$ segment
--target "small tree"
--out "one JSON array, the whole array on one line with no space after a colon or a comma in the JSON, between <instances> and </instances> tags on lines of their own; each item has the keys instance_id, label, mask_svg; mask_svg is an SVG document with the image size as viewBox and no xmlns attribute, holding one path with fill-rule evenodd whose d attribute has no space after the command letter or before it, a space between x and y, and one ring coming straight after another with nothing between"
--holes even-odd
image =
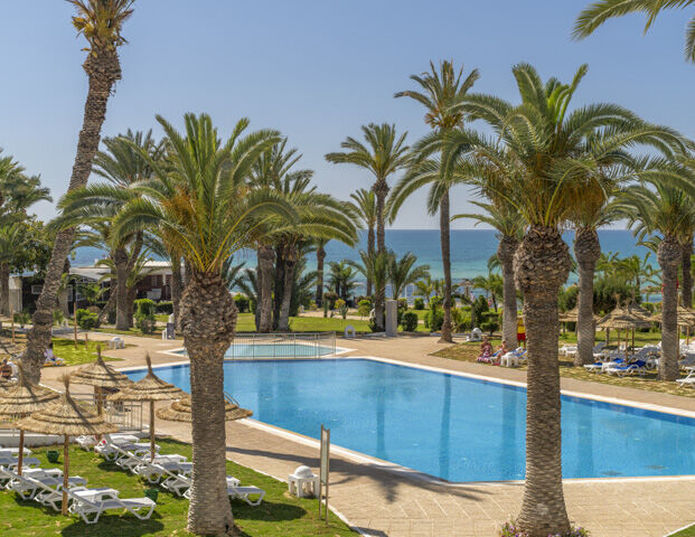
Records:
<instances>
[{"instance_id":1,"label":"small tree","mask_svg":"<svg viewBox=\"0 0 695 537\"><path fill-rule=\"evenodd\" d=\"M417 330L418 322L418 318L417 314L411 311L408 311L403 314L402 318L401 325L404 331L409 332L413 332Z\"/></svg>"},{"instance_id":2,"label":"small tree","mask_svg":"<svg viewBox=\"0 0 695 537\"><path fill-rule=\"evenodd\" d=\"M140 299L135 301L136 311L135 315L136 327L144 334L150 334L154 332L156 322L155 311L155 302L149 299Z\"/></svg>"},{"instance_id":3,"label":"small tree","mask_svg":"<svg viewBox=\"0 0 695 537\"><path fill-rule=\"evenodd\" d=\"M98 327L98 315L85 309L77 309L75 313L77 323L80 328L84 330L90 330L94 328Z\"/></svg>"}]
</instances>

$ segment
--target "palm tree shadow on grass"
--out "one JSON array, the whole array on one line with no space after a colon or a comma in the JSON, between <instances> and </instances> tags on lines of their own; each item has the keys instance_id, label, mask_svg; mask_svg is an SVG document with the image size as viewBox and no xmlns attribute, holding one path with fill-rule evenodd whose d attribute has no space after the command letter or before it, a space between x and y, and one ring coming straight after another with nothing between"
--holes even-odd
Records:
<instances>
[{"instance_id":1,"label":"palm tree shadow on grass","mask_svg":"<svg viewBox=\"0 0 695 537\"><path fill-rule=\"evenodd\" d=\"M155 511L149 519L145 520L141 520L129 514L125 515L114 514L110 515L102 515L97 523L88 525L81 520L77 521L61 530L62 537L137 537L145 535L152 535L156 534L164 529L164 525L158 520L162 517Z\"/></svg>"},{"instance_id":2,"label":"palm tree shadow on grass","mask_svg":"<svg viewBox=\"0 0 695 537\"><path fill-rule=\"evenodd\" d=\"M278 522L296 520L306 515L307 511L303 508L299 506L286 503L277 503L269 502L264 500L259 506L253 507L236 500L232 501L232 509L234 514L235 520L241 521L248 520L257 520Z\"/></svg>"}]
</instances>

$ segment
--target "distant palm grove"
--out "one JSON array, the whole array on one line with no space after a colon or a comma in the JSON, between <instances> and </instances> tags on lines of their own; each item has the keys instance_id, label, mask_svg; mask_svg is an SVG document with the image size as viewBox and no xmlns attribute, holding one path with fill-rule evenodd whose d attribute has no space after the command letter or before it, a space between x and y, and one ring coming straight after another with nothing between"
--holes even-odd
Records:
<instances>
[{"instance_id":1,"label":"distant palm grove","mask_svg":"<svg viewBox=\"0 0 695 537\"><path fill-rule=\"evenodd\" d=\"M375 332L384 331L386 300L400 298L411 284L422 308L427 307L427 325L446 343L457 333L482 325L487 332L499 330L510 349L516 347L518 307L521 303L528 344L526 478L522 507L514 523L529 537L568 535L572 531L562 492L561 413L558 355L559 310L577 306L577 368L592 362L596 327L594 316L624 302L642 302L646 295L661 295L661 356L658 375L662 381L678 377L678 306L692 307L691 259L695 232L695 143L667 126L657 125L616 103L576 103L589 67L581 64L570 81L543 76L529 63L512 66L517 95L510 101L474 90L481 73L446 60L432 62L393 90L403 106L420 106L428 134L414 141L394 123L371 123L337 141L324 159L336 166L362 168L373 178L344 201L318 189L312 170L303 168L299 150L277 129L257 129L241 113L231 132L222 132L208 114L187 114L182 118L154 116L150 132L132 131L100 138L115 83L123 78L117 52L126 42L121 31L134 12L134 0L67 0L75 7L74 28L88 42L83 67L89 83L74 166L55 221L45 224L26 211L39 200L50 200L49 192L11 156L0 154L0 314L10 315L9 275L33 269L44 278L33 316L23 365L27 378L38 383L72 249L89 244L109 252L102 263L109 267L109 297L95 313L97 325L110 317L115 330L130 330L134 322L135 287L149 257L155 255L171 263L173 317L191 360L193 466L206 470L194 471L187 530L198 535L225 535L235 523L226 494L223 358L235 335L239 308L253 313L256 332L290 331L290 319L302 309L344 314L354 307ZM407 197L426 188L425 214L438 215L444 280L434 280L413 254L395 255L386 242L385 227L394 221ZM452 282L450 226L458 218L495 228L499 244L488 274L467 282ZM586 37L609 18L633 11L646 13L650 24L661 9L686 7L692 2L623 1L599 0L579 16L574 36ZM638 258L618 259L601 250L597 229L624 221L653 252L658 267ZM367 244L358 261L325 262L328 240L355 246L360 229L366 231ZM477 212L463 212L451 203L451 189L467 189ZM490 298L486 317L472 303L471 288ZM690 21L685 56L695 60L695 27ZM237 262L241 248L256 251L256 267ZM414 332L419 320L403 315L402 327ZM565 288L571 269L579 275L577 287ZM574 244L565 244L561 232L573 229ZM308 257L316 258L317 271L306 271ZM206 106L203 102L190 102L191 110Z\"/></svg>"}]
</instances>

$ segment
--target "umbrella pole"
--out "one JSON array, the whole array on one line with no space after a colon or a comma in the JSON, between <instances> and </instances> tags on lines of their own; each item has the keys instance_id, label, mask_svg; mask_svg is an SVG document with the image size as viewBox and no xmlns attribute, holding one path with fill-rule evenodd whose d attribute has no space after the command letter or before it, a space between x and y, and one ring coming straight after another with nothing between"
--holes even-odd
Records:
<instances>
[{"instance_id":1,"label":"umbrella pole","mask_svg":"<svg viewBox=\"0 0 695 537\"><path fill-rule=\"evenodd\" d=\"M68 505L67 490L68 486L69 464L69 439L68 435L65 435L64 440L64 463L63 476L62 499L62 515L66 516L68 513Z\"/></svg>"},{"instance_id":2,"label":"umbrella pole","mask_svg":"<svg viewBox=\"0 0 695 537\"><path fill-rule=\"evenodd\" d=\"M150 442L151 462L153 462L155 455L155 437L154 428L155 412L154 401L150 401L150 418L149 422L150 430Z\"/></svg>"},{"instance_id":3,"label":"umbrella pole","mask_svg":"<svg viewBox=\"0 0 695 537\"><path fill-rule=\"evenodd\" d=\"M24 430L21 428L19 438L19 447L18 460L17 473L22 476L23 461L24 439Z\"/></svg>"}]
</instances>

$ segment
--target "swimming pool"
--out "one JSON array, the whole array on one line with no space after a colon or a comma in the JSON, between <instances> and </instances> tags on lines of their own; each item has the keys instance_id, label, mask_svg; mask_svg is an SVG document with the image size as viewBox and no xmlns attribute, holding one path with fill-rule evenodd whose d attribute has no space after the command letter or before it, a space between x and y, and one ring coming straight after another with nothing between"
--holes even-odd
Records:
<instances>
[{"instance_id":1,"label":"swimming pool","mask_svg":"<svg viewBox=\"0 0 695 537\"><path fill-rule=\"evenodd\" d=\"M296 342L297 343L283 342L275 343L234 343L229 347L225 353L225 358L229 359L234 358L303 358L327 356L336 353L336 348L312 343ZM186 355L185 349L178 349L180 350L169 351L173 354Z\"/></svg>"},{"instance_id":2,"label":"swimming pool","mask_svg":"<svg viewBox=\"0 0 695 537\"><path fill-rule=\"evenodd\" d=\"M318 439L321 423L329 427L334 444L452 481L497 481L523 479L525 464L525 388L372 360L349 359L240 361L224 363L226 389L245 407L253 410L255 419ZM686 475L695 474L695 419L563 395L563 475L567 478L596 477ZM190 390L188 364L157 368L157 375L185 390ZM144 376L144 371L127 373L135 380Z\"/></svg>"}]
</instances>

